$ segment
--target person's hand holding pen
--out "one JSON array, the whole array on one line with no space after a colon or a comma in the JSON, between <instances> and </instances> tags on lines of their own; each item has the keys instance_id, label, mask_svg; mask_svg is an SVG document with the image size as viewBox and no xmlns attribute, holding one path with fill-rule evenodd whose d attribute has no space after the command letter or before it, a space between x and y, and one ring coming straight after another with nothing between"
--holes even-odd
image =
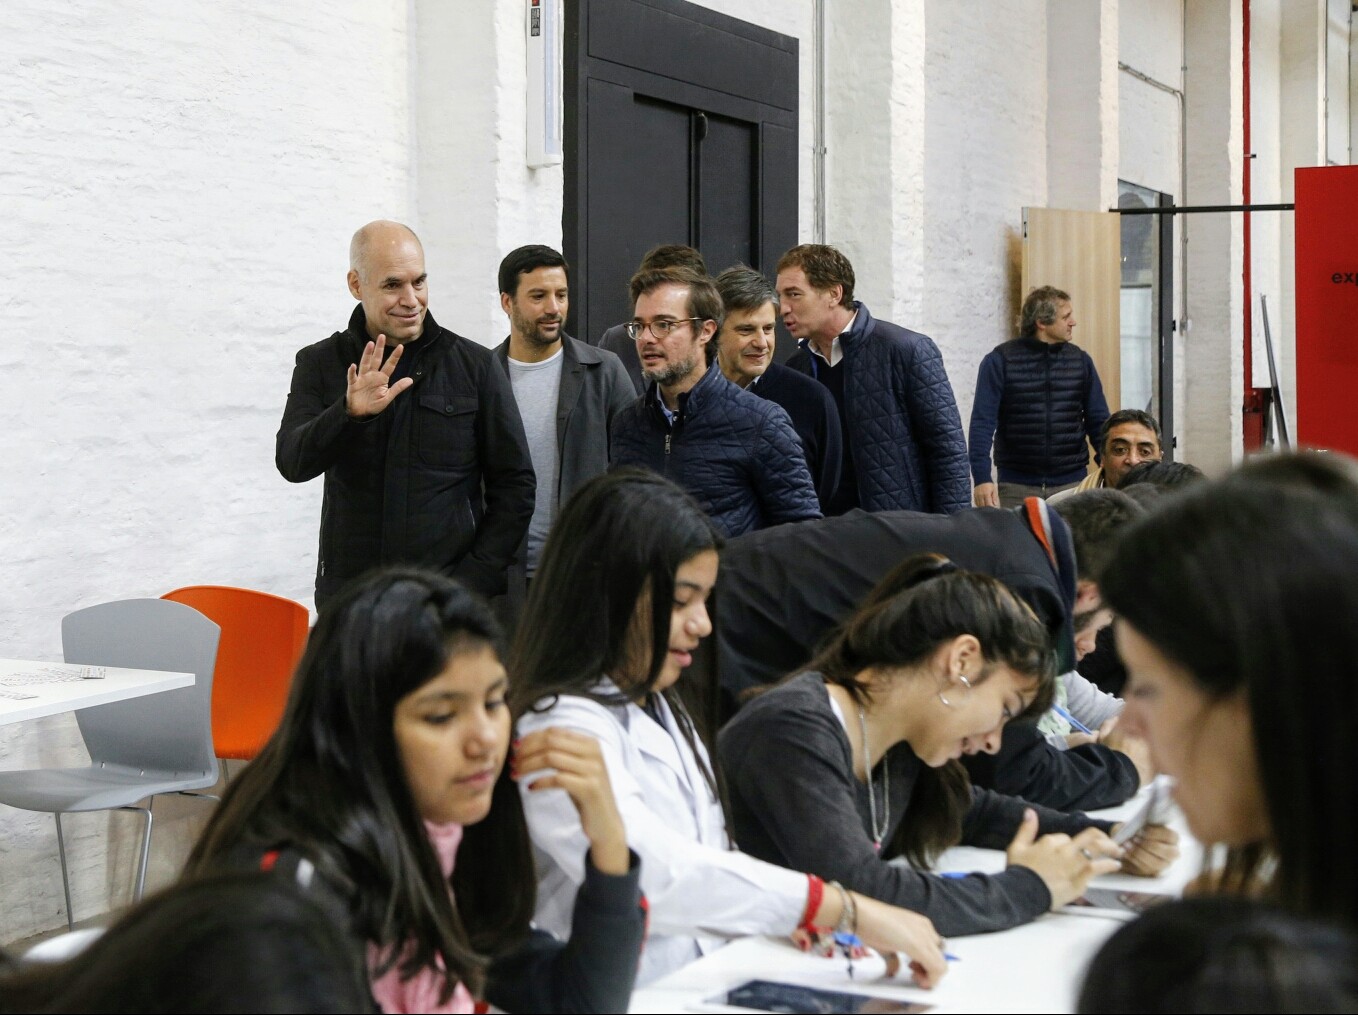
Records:
<instances>
[{"instance_id":1,"label":"person's hand holding pen","mask_svg":"<svg viewBox=\"0 0 1358 1015\"><path fill-rule=\"evenodd\" d=\"M828 882L820 905L810 921L815 928L832 928L839 933L851 936L862 946L876 949L886 962L888 976L894 976L902 963L896 953L905 953L915 984L932 989L947 973L947 961L944 956L943 940L928 917L846 889L834 882ZM804 950L809 950L814 942L811 935L798 931L793 940Z\"/></svg>"}]
</instances>

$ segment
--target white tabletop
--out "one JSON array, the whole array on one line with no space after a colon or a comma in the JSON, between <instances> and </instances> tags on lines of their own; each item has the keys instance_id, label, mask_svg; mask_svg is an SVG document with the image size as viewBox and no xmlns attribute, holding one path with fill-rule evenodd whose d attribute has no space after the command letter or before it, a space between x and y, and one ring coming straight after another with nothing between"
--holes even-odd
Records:
<instances>
[{"instance_id":1,"label":"white tabletop","mask_svg":"<svg viewBox=\"0 0 1358 1015\"><path fill-rule=\"evenodd\" d=\"M193 685L196 675L186 673L7 659L0 659L0 726Z\"/></svg>"},{"instance_id":2,"label":"white tabletop","mask_svg":"<svg viewBox=\"0 0 1358 1015\"><path fill-rule=\"evenodd\" d=\"M946 950L958 958L941 984L932 992L913 988L905 978L886 979L880 958L855 963L855 976L850 979L843 957L828 959L801 953L784 939L746 938L732 943L634 993L630 1012L744 1011L708 1001L746 980L765 979L932 1004L937 1012L1072 1012L1087 963L1100 946L1122 923L1116 919L1085 915L1048 914L1029 924L1003 932L950 938ZM1186 837L1181 818L1170 822L1181 834L1181 857L1162 876L1152 879L1113 875L1096 878L1094 884L1114 888L1177 894L1200 869L1202 851ZM938 866L939 871L998 871L1004 869L1004 853L959 846L945 853ZM1096 813L1116 821L1134 808L1134 801L1119 807Z\"/></svg>"}]
</instances>

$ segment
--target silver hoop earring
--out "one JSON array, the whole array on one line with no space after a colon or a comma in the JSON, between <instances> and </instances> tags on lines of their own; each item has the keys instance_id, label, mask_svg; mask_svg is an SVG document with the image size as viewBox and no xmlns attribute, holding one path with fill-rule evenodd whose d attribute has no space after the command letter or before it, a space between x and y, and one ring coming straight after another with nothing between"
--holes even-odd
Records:
<instances>
[{"instance_id":1,"label":"silver hoop earring","mask_svg":"<svg viewBox=\"0 0 1358 1015\"><path fill-rule=\"evenodd\" d=\"M970 690L972 686L965 674L959 672L955 678L965 687ZM953 703L950 702L940 690L938 696L944 705L948 707L953 707Z\"/></svg>"}]
</instances>

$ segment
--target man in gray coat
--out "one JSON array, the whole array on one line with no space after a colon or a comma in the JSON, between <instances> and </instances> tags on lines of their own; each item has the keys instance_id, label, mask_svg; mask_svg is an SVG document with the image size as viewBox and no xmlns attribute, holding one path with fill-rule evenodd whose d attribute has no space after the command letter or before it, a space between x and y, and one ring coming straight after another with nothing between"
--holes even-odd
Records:
<instances>
[{"instance_id":1,"label":"man in gray coat","mask_svg":"<svg viewBox=\"0 0 1358 1015\"><path fill-rule=\"evenodd\" d=\"M511 605L536 570L544 541L557 511L584 482L607 470L609 459L609 429L615 413L637 399L624 365L614 354L579 341L563 333L569 302L569 267L560 252L543 245L527 245L510 252L501 262L498 279L501 305L510 322L510 334L495 355L508 377L523 422L537 483L536 502L524 545L510 574Z\"/></svg>"}]
</instances>

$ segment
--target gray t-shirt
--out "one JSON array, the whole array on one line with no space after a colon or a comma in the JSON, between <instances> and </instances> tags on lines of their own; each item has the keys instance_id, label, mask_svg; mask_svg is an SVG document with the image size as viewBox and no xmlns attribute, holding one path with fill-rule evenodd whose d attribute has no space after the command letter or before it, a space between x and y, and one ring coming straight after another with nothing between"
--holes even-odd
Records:
<instances>
[{"instance_id":1,"label":"gray t-shirt","mask_svg":"<svg viewBox=\"0 0 1358 1015\"><path fill-rule=\"evenodd\" d=\"M508 358L509 376L526 434L532 464L536 478L536 502L527 535L527 574L530 578L535 572L542 548L553 520L559 468L556 423L564 351L559 349L554 355L539 363L527 363Z\"/></svg>"}]
</instances>

